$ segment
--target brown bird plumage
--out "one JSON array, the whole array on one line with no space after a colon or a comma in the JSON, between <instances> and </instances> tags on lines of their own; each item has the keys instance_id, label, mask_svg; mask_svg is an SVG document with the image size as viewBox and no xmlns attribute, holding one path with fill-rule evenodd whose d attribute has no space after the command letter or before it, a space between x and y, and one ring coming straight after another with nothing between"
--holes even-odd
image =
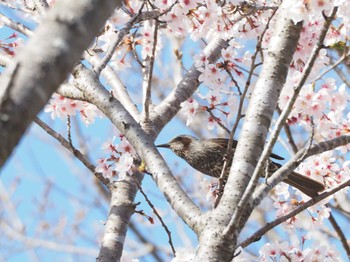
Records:
<instances>
[{"instance_id":1,"label":"brown bird plumage","mask_svg":"<svg viewBox=\"0 0 350 262\"><path fill-rule=\"evenodd\" d=\"M157 147L169 148L177 155L182 158L195 169L207 175L218 178L221 174L224 162L224 157L227 152L228 139L222 138L204 139L200 139L187 135L181 135L174 138L166 144L157 145ZM285 182L301 191L311 197L317 196L319 192L324 190L323 184L293 171L283 182ZM281 167L281 165L270 160L269 169L271 174ZM279 160L283 160L284 158L272 153L269 157ZM237 141L233 140L233 152L237 145ZM232 159L230 159L227 166L230 167L232 163Z\"/></svg>"}]
</instances>

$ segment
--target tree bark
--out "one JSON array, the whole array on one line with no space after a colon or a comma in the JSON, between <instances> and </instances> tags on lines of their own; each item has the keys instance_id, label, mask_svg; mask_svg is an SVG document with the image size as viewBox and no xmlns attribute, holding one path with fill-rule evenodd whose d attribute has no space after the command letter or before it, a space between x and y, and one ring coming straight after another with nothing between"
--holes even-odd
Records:
<instances>
[{"instance_id":1,"label":"tree bark","mask_svg":"<svg viewBox=\"0 0 350 262\"><path fill-rule=\"evenodd\" d=\"M134 200L138 189L132 177L128 176L125 180L113 183L109 187L111 194L110 210L106 224L99 255L96 261L102 262L119 261L122 255L125 237L131 217L135 210ZM135 178L139 180L139 184L142 181L143 175L139 174Z\"/></svg>"},{"instance_id":2,"label":"tree bark","mask_svg":"<svg viewBox=\"0 0 350 262\"><path fill-rule=\"evenodd\" d=\"M83 51L87 47L103 25L105 21L115 9L121 7L123 1L101 0L85 0L77 1L63 0L57 2L47 15L32 37L29 39L27 44L15 58L14 61L0 78L1 87L0 92L0 139L2 142L0 149L0 166L3 165L36 115L48 101L52 94L65 79L75 63L79 58Z\"/></svg>"},{"instance_id":3,"label":"tree bark","mask_svg":"<svg viewBox=\"0 0 350 262\"><path fill-rule=\"evenodd\" d=\"M290 64L297 45L301 29L301 24L295 25L288 17L287 12L281 12L272 38L270 44L260 75L249 104L239 141L234 156L233 162L223 196L218 206L212 213L207 226L203 227L200 238L199 248L196 255L196 261L231 261L233 257L238 236L249 216L251 212L241 212L246 207L240 201L247 187L263 148L274 111L276 108L279 95L282 88L285 82ZM236 220L232 223L232 219Z\"/></svg>"}]
</instances>

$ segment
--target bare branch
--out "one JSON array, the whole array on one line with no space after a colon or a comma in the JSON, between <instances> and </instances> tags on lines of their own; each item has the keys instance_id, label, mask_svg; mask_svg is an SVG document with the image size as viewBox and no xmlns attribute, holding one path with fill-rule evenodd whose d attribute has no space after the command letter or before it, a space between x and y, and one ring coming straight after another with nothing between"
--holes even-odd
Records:
<instances>
[{"instance_id":1,"label":"bare branch","mask_svg":"<svg viewBox=\"0 0 350 262\"><path fill-rule=\"evenodd\" d=\"M330 196L344 188L350 186L350 180L347 180L334 188L330 190L328 190L324 192L318 196L311 199L307 202L303 204L302 204L287 214L280 217L273 221L268 223L262 228L257 231L253 234L247 239L239 244L238 246L246 247L247 246L253 242L257 241L258 240L266 233L273 228L291 218L300 213L304 210L316 204L322 200Z\"/></svg>"},{"instance_id":2,"label":"bare branch","mask_svg":"<svg viewBox=\"0 0 350 262\"><path fill-rule=\"evenodd\" d=\"M322 78L322 76L323 76L332 70L333 70L347 58L350 56L350 50L346 52L344 52L344 53L339 59L320 74L313 80L312 81L312 82L316 82L318 80Z\"/></svg>"},{"instance_id":3,"label":"bare branch","mask_svg":"<svg viewBox=\"0 0 350 262\"><path fill-rule=\"evenodd\" d=\"M254 72L256 68L256 59L258 54L261 50L261 47L264 36L269 27L271 21L275 14L277 10L278 9L274 10L269 18L265 27L256 46L255 51L251 58L251 64L249 72L243 93L242 94L239 88L240 97L239 104L234 125L229 133L229 142L227 148L226 158L224 162L223 168L220 177L220 181L223 181L226 170L228 168L227 164L227 160L232 158L233 157L232 146L235 133L238 127L238 125L243 116L242 114L244 101L246 97L246 95L250 86L251 80L253 76ZM220 196L217 201L216 200L216 207L220 199ZM219 192L221 192L221 185L219 185Z\"/></svg>"},{"instance_id":4,"label":"bare branch","mask_svg":"<svg viewBox=\"0 0 350 262\"><path fill-rule=\"evenodd\" d=\"M244 224L251 211L247 211L246 206L246 201L250 198L253 189L257 186L259 177L254 174L254 167L257 163L263 149L273 113L276 107L281 88L285 83L292 58L298 42L301 29L301 23L295 25L289 18L288 13L282 11L279 15L280 23L276 25L275 32L270 44L265 61L248 108L237 147L235 152L233 164L230 171L230 175L228 179L222 199L218 207L221 211L220 205L224 209L226 205L232 205L236 206L233 216L228 214L229 222L223 233L227 236L232 235L235 229L242 228L240 223Z\"/></svg>"},{"instance_id":5,"label":"bare branch","mask_svg":"<svg viewBox=\"0 0 350 262\"><path fill-rule=\"evenodd\" d=\"M144 67L146 75L144 77L143 86L144 92L144 96L143 107L144 117L143 121L146 123L149 122L149 111L151 103L151 95L152 83L154 64L155 59L156 47L158 39L158 30L159 22L156 20L154 20L154 32L153 43L152 52L151 56L144 61L148 64Z\"/></svg>"},{"instance_id":6,"label":"bare branch","mask_svg":"<svg viewBox=\"0 0 350 262\"><path fill-rule=\"evenodd\" d=\"M329 220L338 236L342 244L344 249L346 252L348 257L350 257L350 247L346 237L341 227L340 227L332 213L330 213Z\"/></svg>"},{"instance_id":7,"label":"bare branch","mask_svg":"<svg viewBox=\"0 0 350 262\"><path fill-rule=\"evenodd\" d=\"M60 95L70 99L85 101L85 99L83 93L72 85L73 84L65 84L67 83L60 85L56 92Z\"/></svg>"},{"instance_id":8,"label":"bare branch","mask_svg":"<svg viewBox=\"0 0 350 262\"><path fill-rule=\"evenodd\" d=\"M151 208L153 212L157 217L161 223L162 226L166 232L168 236L168 241L174 255L175 256L176 256L176 252L174 247L171 235L171 232L167 226L164 222L162 218L159 214L155 207L150 200L147 195L143 190L141 184L137 181L135 177L133 176L135 182L140 192L144 197L147 203Z\"/></svg>"},{"instance_id":9,"label":"bare branch","mask_svg":"<svg viewBox=\"0 0 350 262\"><path fill-rule=\"evenodd\" d=\"M32 36L33 33L32 32L29 28L22 24L18 22L14 21L8 17L0 13L0 17L2 22L7 26L12 29L17 31L27 36Z\"/></svg>"},{"instance_id":10,"label":"bare branch","mask_svg":"<svg viewBox=\"0 0 350 262\"><path fill-rule=\"evenodd\" d=\"M118 100L128 111L136 121L139 121L140 115L138 110L136 106L131 99L128 93L126 88L119 78L110 66L107 65L101 73L102 75L111 86L113 91L113 94ZM91 50L89 50L89 53L86 52L84 57L88 62L94 66L100 63L100 59L99 59L97 54Z\"/></svg>"},{"instance_id":11,"label":"bare branch","mask_svg":"<svg viewBox=\"0 0 350 262\"><path fill-rule=\"evenodd\" d=\"M97 173L95 170L95 166L92 164L90 162L80 151L72 146L71 143L62 136L55 131L38 118L36 117L33 121L37 124L50 135L54 138L64 147L71 152L95 175L98 180L102 183L107 186L109 184L109 180L105 178L104 177L101 173Z\"/></svg>"}]
</instances>

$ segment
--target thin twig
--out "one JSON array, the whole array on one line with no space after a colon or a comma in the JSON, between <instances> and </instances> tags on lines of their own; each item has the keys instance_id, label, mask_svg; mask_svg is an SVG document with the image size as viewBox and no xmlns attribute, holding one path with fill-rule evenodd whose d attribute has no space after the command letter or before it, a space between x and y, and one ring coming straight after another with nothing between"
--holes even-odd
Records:
<instances>
[{"instance_id":1,"label":"thin twig","mask_svg":"<svg viewBox=\"0 0 350 262\"><path fill-rule=\"evenodd\" d=\"M349 87L350 87L350 82L346 77L342 71L337 67L334 68L335 71L343 82Z\"/></svg>"},{"instance_id":2,"label":"thin twig","mask_svg":"<svg viewBox=\"0 0 350 262\"><path fill-rule=\"evenodd\" d=\"M290 127L287 122L285 122L283 128L284 126L285 133L287 137L287 139L291 147L294 154L298 151L298 148L294 140ZM281 110L278 106L277 109L277 111L280 115L282 111Z\"/></svg>"},{"instance_id":3,"label":"thin twig","mask_svg":"<svg viewBox=\"0 0 350 262\"><path fill-rule=\"evenodd\" d=\"M253 242L257 241L258 240L270 230L280 224L293 217L301 212L306 209L314 205L324 199L335 193L348 186L350 186L350 179L330 190L324 192L316 197L313 198L291 211L287 214L278 218L273 221L268 223L263 227L257 231L244 241L239 244L238 246L246 247Z\"/></svg>"},{"instance_id":4,"label":"thin twig","mask_svg":"<svg viewBox=\"0 0 350 262\"><path fill-rule=\"evenodd\" d=\"M157 211L155 207L149 199L145 192L144 192L142 187L135 177L133 176L132 176L140 192L144 197L146 201L151 208L153 212L157 217L161 223L162 226L165 230L168 236L168 241L174 255L175 256L176 256L176 252L173 244L171 236L171 232L167 226L164 222L162 218Z\"/></svg>"},{"instance_id":5,"label":"thin twig","mask_svg":"<svg viewBox=\"0 0 350 262\"><path fill-rule=\"evenodd\" d=\"M125 25L125 27L118 31L118 32L114 38L112 39L109 47L108 50L105 55L100 61L98 65L94 66L93 70L98 76L101 72L106 66L112 57L116 49L119 45L123 39L125 35L129 32L133 25L137 22L139 22L139 19L142 13L142 9L143 9L145 3L143 3L137 14Z\"/></svg>"},{"instance_id":6,"label":"thin twig","mask_svg":"<svg viewBox=\"0 0 350 262\"><path fill-rule=\"evenodd\" d=\"M70 145L73 150L74 150L74 147L72 142L71 131L71 119L70 115L67 115L67 138Z\"/></svg>"},{"instance_id":7,"label":"thin twig","mask_svg":"<svg viewBox=\"0 0 350 262\"><path fill-rule=\"evenodd\" d=\"M322 142L315 144L308 148L304 148L300 150L294 155L292 159L282 166L268 179L267 183L261 184L259 186L255 191L251 202L252 206L256 206L261 203L262 199L267 195L269 191L286 177L291 172L300 164L301 158L304 155L305 158L328 151L332 150L338 147L346 145L350 143L350 135L343 135L338 137ZM305 156L305 151L308 153Z\"/></svg>"},{"instance_id":8,"label":"thin twig","mask_svg":"<svg viewBox=\"0 0 350 262\"><path fill-rule=\"evenodd\" d=\"M348 257L350 258L350 247L348 242L345 236L343 231L339 226L332 213L330 213L329 220L335 231L339 237L340 240L346 252Z\"/></svg>"},{"instance_id":9,"label":"thin twig","mask_svg":"<svg viewBox=\"0 0 350 262\"><path fill-rule=\"evenodd\" d=\"M0 227L2 230L2 237L4 233L5 234L25 246L29 249L43 248L47 250L50 250L58 252L67 253L86 256L96 257L97 250L90 248L79 247L74 245L65 244L60 241L55 242L47 239L42 239L34 237L25 236L24 233L12 228L4 221L0 219Z\"/></svg>"},{"instance_id":10,"label":"thin twig","mask_svg":"<svg viewBox=\"0 0 350 262\"><path fill-rule=\"evenodd\" d=\"M156 47L158 40L158 29L159 23L155 18L154 23L154 34L152 52L149 62L148 69L148 74L146 88L145 96L143 105L144 115L144 119L146 123L149 119L149 107L151 103L151 97L152 81L154 65L155 57Z\"/></svg>"},{"instance_id":11,"label":"thin twig","mask_svg":"<svg viewBox=\"0 0 350 262\"><path fill-rule=\"evenodd\" d=\"M240 87L238 83L234 78L233 75L229 69L226 63L224 61L223 65L226 72L229 76L232 82L233 82L237 89L239 95L242 96L241 88Z\"/></svg>"},{"instance_id":12,"label":"thin twig","mask_svg":"<svg viewBox=\"0 0 350 262\"><path fill-rule=\"evenodd\" d=\"M208 107L205 107L206 110L209 114L222 129L228 133L230 132L230 130L222 124L221 119L217 117L213 114L212 109Z\"/></svg>"},{"instance_id":13,"label":"thin twig","mask_svg":"<svg viewBox=\"0 0 350 262\"><path fill-rule=\"evenodd\" d=\"M348 57L349 57L350 53L350 51L346 51L348 52L344 52L344 54L333 64L324 71L321 73L313 80L310 82L315 82L320 79L326 74L332 70L334 69Z\"/></svg>"},{"instance_id":14,"label":"thin twig","mask_svg":"<svg viewBox=\"0 0 350 262\"><path fill-rule=\"evenodd\" d=\"M62 136L37 117L33 121L37 124L50 135L54 138L64 147L69 151L72 153L93 173L100 182L107 186L109 185L109 179L105 178L102 174L95 171L95 166L77 149L72 147L68 140L67 140Z\"/></svg>"}]
</instances>

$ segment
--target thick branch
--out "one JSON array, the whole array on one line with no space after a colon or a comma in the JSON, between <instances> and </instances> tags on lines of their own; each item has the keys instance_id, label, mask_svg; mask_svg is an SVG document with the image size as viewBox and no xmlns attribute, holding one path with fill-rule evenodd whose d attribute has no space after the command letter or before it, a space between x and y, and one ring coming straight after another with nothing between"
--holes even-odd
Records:
<instances>
[{"instance_id":1,"label":"thick branch","mask_svg":"<svg viewBox=\"0 0 350 262\"><path fill-rule=\"evenodd\" d=\"M115 8L122 5L121 1L103 0L85 0L77 1L63 0L57 2L47 15L43 22L38 28L33 36L14 61L0 78L1 87L0 92L0 139L2 142L0 149L0 167L4 164L7 159L25 131L36 115L47 102L52 94L65 79L75 63L108 17L113 12Z\"/></svg>"},{"instance_id":2,"label":"thick branch","mask_svg":"<svg viewBox=\"0 0 350 262\"><path fill-rule=\"evenodd\" d=\"M234 157L234 161L230 173L223 197L219 206L222 205L218 212L222 211L228 205L232 205L236 208L228 226L224 232L230 236L235 230L240 230L249 216L247 212L243 212L247 199L249 199L258 181L258 176L251 178L255 167L263 149L273 114L276 108L279 95L287 77L289 67L298 42L301 29L301 24L295 25L288 17L286 11L279 14L279 22L274 30L275 34L271 39L270 44L264 64L250 102ZM240 220L243 224L238 224ZM244 213L245 217L241 217Z\"/></svg>"},{"instance_id":3,"label":"thick branch","mask_svg":"<svg viewBox=\"0 0 350 262\"><path fill-rule=\"evenodd\" d=\"M324 40L329 27L335 15L337 8L334 8L331 16L325 23L323 30L321 31L319 39L305 67L300 81L293 95L288 104L284 109L281 114L278 120L274 130L268 143L265 147L259 160L254 171L252 178L249 182L248 186L245 193L240 201L238 208L240 208L246 205L253 193L253 192L257 185L258 180L263 171L264 168L272 151L273 146L277 140L279 133L285 122L300 91L310 73L317 56L323 45ZM237 219L239 218L234 217L240 214L236 213L230 223L231 231L237 224ZM301 25L298 26L299 33L300 31ZM284 74L284 82L286 76ZM273 102L276 104L277 100ZM293 49L293 54L295 49ZM244 211L247 213L247 210ZM282 54L278 54L281 56ZM292 47L295 48L296 46Z\"/></svg>"},{"instance_id":4,"label":"thick branch","mask_svg":"<svg viewBox=\"0 0 350 262\"><path fill-rule=\"evenodd\" d=\"M157 184L159 188L168 200L171 206L188 225L195 230L196 223L201 213L199 209L186 194L172 175L164 160L154 145L154 138L149 137L140 126L125 109L118 100L110 96L109 92L101 85L96 76L92 72L80 65L78 65L74 73L77 87L85 93L86 100L98 107L126 137L133 146L140 156L146 163L148 168Z\"/></svg>"},{"instance_id":5,"label":"thick branch","mask_svg":"<svg viewBox=\"0 0 350 262\"><path fill-rule=\"evenodd\" d=\"M269 140L267 144L264 149L256 168L254 172L254 176L257 177L262 173L264 166L272 151L274 145L278 138L280 131L285 124L288 117L298 96L308 77L312 69L318 55L323 46L323 43L329 28L336 14L337 8L335 7L332 12L331 16L326 20L323 28L320 33L319 38L303 70L300 81L296 87L292 96L283 110L276 124Z\"/></svg>"},{"instance_id":6,"label":"thick branch","mask_svg":"<svg viewBox=\"0 0 350 262\"><path fill-rule=\"evenodd\" d=\"M119 261L122 255L125 237L131 216L134 212L135 208L134 200L137 191L137 187L132 178L129 175L125 180L113 183L110 187L111 196L110 209L108 217L105 228L105 232L103 236L100 252L98 257L96 261L101 262ZM136 179L142 181L144 175L138 175Z\"/></svg>"},{"instance_id":7,"label":"thick branch","mask_svg":"<svg viewBox=\"0 0 350 262\"><path fill-rule=\"evenodd\" d=\"M112 88L113 94L121 103L132 116L136 121L138 121L140 116L136 105L134 104L129 95L126 88L122 82L117 75L109 65L107 65L101 73L108 83ZM87 61L94 66L96 66L101 63L100 59L99 59L97 54L91 50L90 49L88 54L87 52L84 57Z\"/></svg>"}]
</instances>

